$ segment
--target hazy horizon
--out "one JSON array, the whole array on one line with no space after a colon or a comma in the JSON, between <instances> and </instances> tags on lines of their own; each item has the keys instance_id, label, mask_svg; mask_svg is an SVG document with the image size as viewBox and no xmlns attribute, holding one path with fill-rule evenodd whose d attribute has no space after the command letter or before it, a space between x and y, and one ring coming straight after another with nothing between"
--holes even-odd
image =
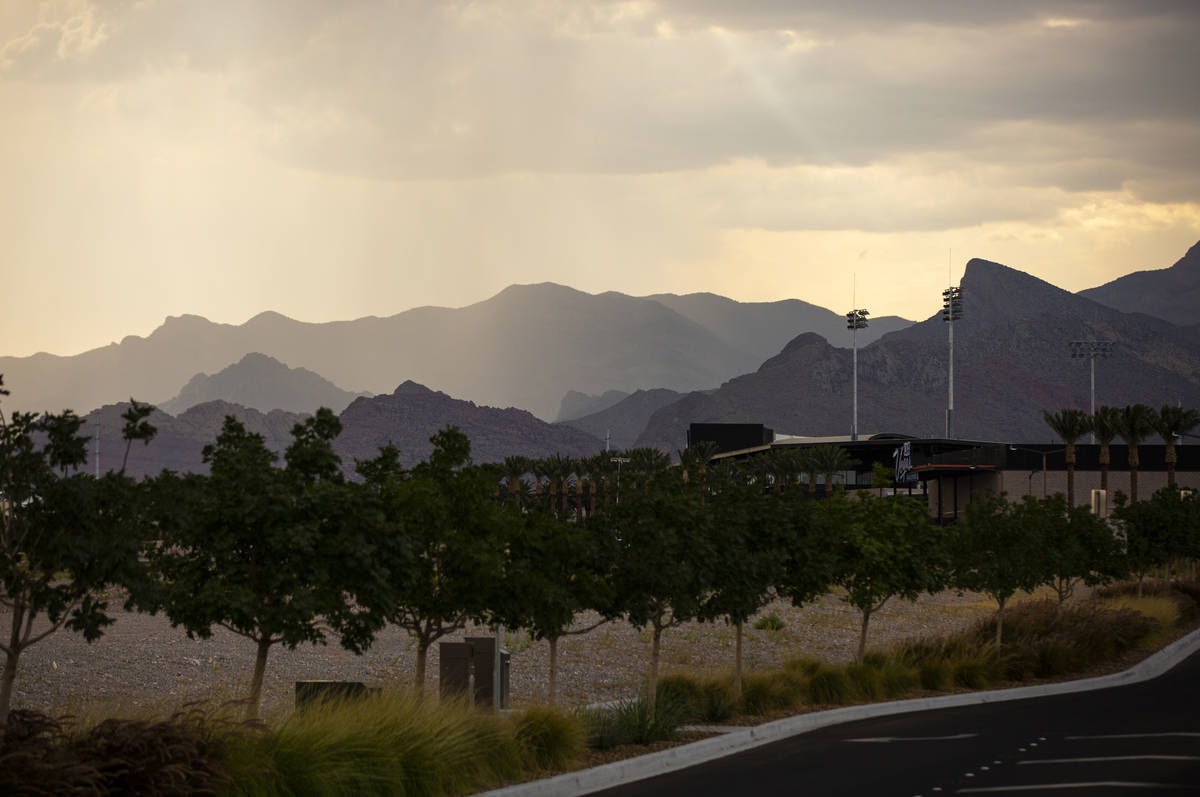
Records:
<instances>
[{"instance_id":1,"label":"hazy horizon","mask_svg":"<svg viewBox=\"0 0 1200 797\"><path fill-rule=\"evenodd\" d=\"M1169 267L1200 239L1200 50L1200 4L1183 0L1025 0L980 5L943 0L809 2L684 0L625 0L425 3L408 0L208 2L56 0L0 5L0 279L0 355L73 354L153 331L167 316L193 315L237 325L267 309L311 323L395 314L419 306L463 307L486 299L511 284L556 282L590 293L716 293L742 302L797 298L840 313L854 305L919 321L938 311L941 290L973 256L1003 263L1075 292L1133 271Z\"/></svg>"}]
</instances>

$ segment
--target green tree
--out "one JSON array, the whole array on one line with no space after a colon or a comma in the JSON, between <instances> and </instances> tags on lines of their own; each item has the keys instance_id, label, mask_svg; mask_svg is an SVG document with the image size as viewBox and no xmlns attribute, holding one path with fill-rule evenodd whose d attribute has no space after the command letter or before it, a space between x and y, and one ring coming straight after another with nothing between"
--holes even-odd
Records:
<instances>
[{"instance_id":1,"label":"green tree","mask_svg":"<svg viewBox=\"0 0 1200 797\"><path fill-rule=\"evenodd\" d=\"M860 491L854 501L840 491L817 509L815 520L823 529L822 534L834 543L833 583L845 589L845 601L861 612L862 620L856 659L861 662L865 653L870 617L894 597L912 601L922 593L939 591L947 584L948 562L947 529L929 523L927 509L921 502L904 496L872 499L867 491Z\"/></svg>"},{"instance_id":2,"label":"green tree","mask_svg":"<svg viewBox=\"0 0 1200 797\"><path fill-rule=\"evenodd\" d=\"M1074 493L1074 479L1076 460L1076 444L1080 437L1088 433L1091 427L1090 416L1082 410L1067 408L1057 413L1043 412L1043 417L1048 426L1061 438L1065 446L1065 458L1067 473L1067 501L1069 506L1075 506Z\"/></svg>"},{"instance_id":3,"label":"green tree","mask_svg":"<svg viewBox=\"0 0 1200 797\"><path fill-rule=\"evenodd\" d=\"M246 718L257 717L269 651L278 643L292 649L304 642L325 643L325 625L332 627L344 647L357 653L369 645L381 619L363 610L384 586L370 523L358 522L361 503L350 496L331 445L341 425L329 409L321 408L315 416L292 428L293 441L285 453L285 468L275 468L276 455L267 449L261 435L249 433L239 421L228 416L215 442L205 447L202 454L211 471L210 476L164 474L156 480L158 520L164 540L151 561L163 580L157 603L174 625L183 626L189 636L209 637L215 624L255 643L256 657L246 701Z\"/></svg>"},{"instance_id":4,"label":"green tree","mask_svg":"<svg viewBox=\"0 0 1200 797\"><path fill-rule=\"evenodd\" d=\"M1144 578L1154 569L1162 566L1189 549L1189 538L1195 526L1193 497L1184 498L1178 489L1169 487L1158 491L1148 500L1140 502L1127 502L1123 494L1117 493L1113 515L1124 541L1124 560L1129 572L1137 578L1137 597L1142 597Z\"/></svg>"},{"instance_id":5,"label":"green tree","mask_svg":"<svg viewBox=\"0 0 1200 797\"><path fill-rule=\"evenodd\" d=\"M647 676L647 699L652 711L655 703L662 636L666 630L696 618L700 614L703 598L710 589L712 564L721 554L714 545L713 518L696 490L687 489L678 470L663 471L651 476L637 490L622 494L620 502L603 514L606 535L620 544L612 578L616 606L623 609L629 622L638 629L651 627L651 653Z\"/></svg>"},{"instance_id":6,"label":"green tree","mask_svg":"<svg viewBox=\"0 0 1200 797\"><path fill-rule=\"evenodd\" d=\"M821 469L821 461L815 447L804 447L796 450L793 455L793 466L797 471L805 474L807 486L807 493L809 500L815 500L817 477Z\"/></svg>"},{"instance_id":7,"label":"green tree","mask_svg":"<svg viewBox=\"0 0 1200 797\"><path fill-rule=\"evenodd\" d=\"M1045 526L1054 513L1051 504L1026 495L1020 503L1009 502L1003 494L993 493L972 499L957 527L953 547L953 583L957 588L985 593L998 603L995 644L1002 644L1004 610L1012 596L1019 590L1030 591L1048 580L1051 574L1041 544L1048 535Z\"/></svg>"},{"instance_id":8,"label":"green tree","mask_svg":"<svg viewBox=\"0 0 1200 797\"><path fill-rule=\"evenodd\" d=\"M598 536L593 523L561 521L543 513L530 512L511 517L507 526L509 531L505 548L508 554L500 593L491 603L491 620L509 627L527 628L534 639L547 640L549 648L548 702L556 703L558 687L558 644L562 637L586 633L611 619L613 613L609 576L613 548ZM589 608L599 611L602 618L581 628L571 628L577 615Z\"/></svg>"},{"instance_id":9,"label":"green tree","mask_svg":"<svg viewBox=\"0 0 1200 797\"><path fill-rule=\"evenodd\" d=\"M158 431L148 420L155 408L151 405L139 403L131 397L129 407L121 416L125 422L123 428L123 436L126 441L126 448L122 460L121 473L125 472L131 447L135 440L141 440L144 445L148 445Z\"/></svg>"},{"instance_id":10,"label":"green tree","mask_svg":"<svg viewBox=\"0 0 1200 797\"><path fill-rule=\"evenodd\" d=\"M1095 437L1099 446L1099 463L1101 478L1100 489L1108 491L1108 476L1111 463L1111 443L1117 437L1118 425L1118 409L1103 404L1095 410L1090 419L1091 432Z\"/></svg>"},{"instance_id":11,"label":"green tree","mask_svg":"<svg viewBox=\"0 0 1200 797\"><path fill-rule=\"evenodd\" d=\"M1117 411L1116 432L1128 446L1128 462L1130 485L1130 501L1134 503L1138 502L1138 474L1140 463L1139 446L1154 431L1155 421L1155 412L1144 404L1127 405Z\"/></svg>"},{"instance_id":12,"label":"green tree","mask_svg":"<svg viewBox=\"0 0 1200 797\"><path fill-rule=\"evenodd\" d=\"M0 642L5 658L0 677L0 727L6 723L21 655L30 647L63 627L80 632L89 643L99 637L110 620L106 602L98 597L98 590L111 583L133 587L144 575L138 556L141 537L138 484L112 472L98 480L84 473L67 474L86 462L86 439L78 434L82 421L72 413L48 414L13 412L7 419L0 412L0 606L8 613L9 629ZM8 394L0 376L0 396ZM40 617L46 622L34 627Z\"/></svg>"},{"instance_id":13,"label":"green tree","mask_svg":"<svg viewBox=\"0 0 1200 797\"><path fill-rule=\"evenodd\" d=\"M1154 417L1154 431L1160 435L1165 445L1165 460L1167 471L1167 486L1174 486L1177 460L1176 444L1178 439L1189 433L1200 424L1200 414L1195 410L1165 404Z\"/></svg>"},{"instance_id":14,"label":"green tree","mask_svg":"<svg viewBox=\"0 0 1200 797\"><path fill-rule=\"evenodd\" d=\"M850 470L856 466L857 462L843 447L834 445L823 445L812 448L812 452L820 471L824 476L826 497L832 496L834 489L834 478L836 473Z\"/></svg>"},{"instance_id":15,"label":"green tree","mask_svg":"<svg viewBox=\"0 0 1200 797\"><path fill-rule=\"evenodd\" d=\"M1118 542L1107 522L1084 506L1068 506L1060 494L1044 500L1047 510L1044 523L1039 526L1041 534L1038 544L1041 557L1045 560L1046 583L1055 591L1060 607L1069 598L1080 583L1090 586L1106 583L1123 574L1122 552Z\"/></svg>"},{"instance_id":16,"label":"green tree","mask_svg":"<svg viewBox=\"0 0 1200 797\"><path fill-rule=\"evenodd\" d=\"M786 515L782 508L786 498L780 495L764 495L760 485L749 478L749 474L730 464L711 469L712 493L707 504L712 519L713 547L717 553L711 565L707 592L698 615L703 620L723 619L735 627L734 686L740 696L743 670L743 625L772 599L772 586L782 581L784 560L788 552L784 535Z\"/></svg>"},{"instance_id":17,"label":"green tree","mask_svg":"<svg viewBox=\"0 0 1200 797\"><path fill-rule=\"evenodd\" d=\"M431 437L434 448L428 459L406 474L386 467L372 467L383 482L368 485L381 496L385 542L378 553L382 563L392 574L392 582L383 602L370 607L407 632L416 640L415 687L424 691L428 651L437 640L464 628L469 620L485 620L501 592L506 560L505 545L508 519L514 516L513 509L491 500L495 480L488 471L470 464L470 440L456 427L447 427Z\"/></svg>"}]
</instances>

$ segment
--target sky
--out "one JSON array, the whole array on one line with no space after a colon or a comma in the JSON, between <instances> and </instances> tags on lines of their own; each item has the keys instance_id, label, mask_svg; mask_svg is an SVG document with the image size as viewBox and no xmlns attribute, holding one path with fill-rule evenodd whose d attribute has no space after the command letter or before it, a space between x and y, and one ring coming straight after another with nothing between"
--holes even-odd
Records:
<instances>
[{"instance_id":1,"label":"sky","mask_svg":"<svg viewBox=\"0 0 1200 797\"><path fill-rule=\"evenodd\" d=\"M151 331L167 316L189 313L236 325L267 309L309 322L390 315L418 305L462 306L485 299L512 283L556 282L594 293L715 292L744 302L799 298L842 312L854 306L920 320L940 310L940 293L973 256L1002 262L1074 292L1135 270L1168 267L1200 238L1200 8L1196 0L846 0L425 2L418 0L11 0L0 7L0 355L71 354Z\"/></svg>"}]
</instances>

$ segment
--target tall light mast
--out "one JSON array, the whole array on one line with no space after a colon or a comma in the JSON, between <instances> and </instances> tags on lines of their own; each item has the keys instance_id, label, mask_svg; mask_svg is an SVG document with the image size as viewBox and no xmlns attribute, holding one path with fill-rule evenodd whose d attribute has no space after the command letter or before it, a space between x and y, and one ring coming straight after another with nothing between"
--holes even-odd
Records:
<instances>
[{"instance_id":1,"label":"tall light mast","mask_svg":"<svg viewBox=\"0 0 1200 797\"><path fill-rule=\"evenodd\" d=\"M961 290L958 286L951 286L942 292L943 302L942 318L948 325L949 360L948 377L948 407L946 415L946 439L955 439L954 398L954 339L953 335L954 321L962 319Z\"/></svg>"},{"instance_id":2,"label":"tall light mast","mask_svg":"<svg viewBox=\"0 0 1200 797\"><path fill-rule=\"evenodd\" d=\"M858 397L857 374L857 355L856 334L857 330L866 328L868 324L867 319L869 312L864 309L853 309L846 314L847 327L850 332L852 348L853 376L853 400L851 434L851 441L858 441Z\"/></svg>"}]
</instances>

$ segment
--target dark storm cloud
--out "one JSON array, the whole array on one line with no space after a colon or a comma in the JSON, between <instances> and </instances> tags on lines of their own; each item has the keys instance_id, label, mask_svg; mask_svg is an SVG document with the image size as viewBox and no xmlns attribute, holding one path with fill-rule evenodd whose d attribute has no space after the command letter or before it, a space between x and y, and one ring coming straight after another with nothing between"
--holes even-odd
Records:
<instances>
[{"instance_id":1,"label":"dark storm cloud","mask_svg":"<svg viewBox=\"0 0 1200 797\"><path fill-rule=\"evenodd\" d=\"M307 168L389 179L470 178L511 172L646 173L694 170L750 158L778 167L803 164L863 166L902 157L950 155L980 164L1006 164L1025 186L1053 180L1065 190L1107 189L1135 180L1146 195L1179 195L1179 171L1194 171L1194 142L1200 135L1200 3L1187 1L1016 0L1005 2L847 0L839 2L668 0L655 4L353 2L217 2L99 5L88 19L45 24L9 37L0 60L8 78L103 81L183 69L229 74L231 95L262 117L261 146L274 156ZM1174 172L1170 187L1154 188L1165 169Z\"/></svg>"}]
</instances>

